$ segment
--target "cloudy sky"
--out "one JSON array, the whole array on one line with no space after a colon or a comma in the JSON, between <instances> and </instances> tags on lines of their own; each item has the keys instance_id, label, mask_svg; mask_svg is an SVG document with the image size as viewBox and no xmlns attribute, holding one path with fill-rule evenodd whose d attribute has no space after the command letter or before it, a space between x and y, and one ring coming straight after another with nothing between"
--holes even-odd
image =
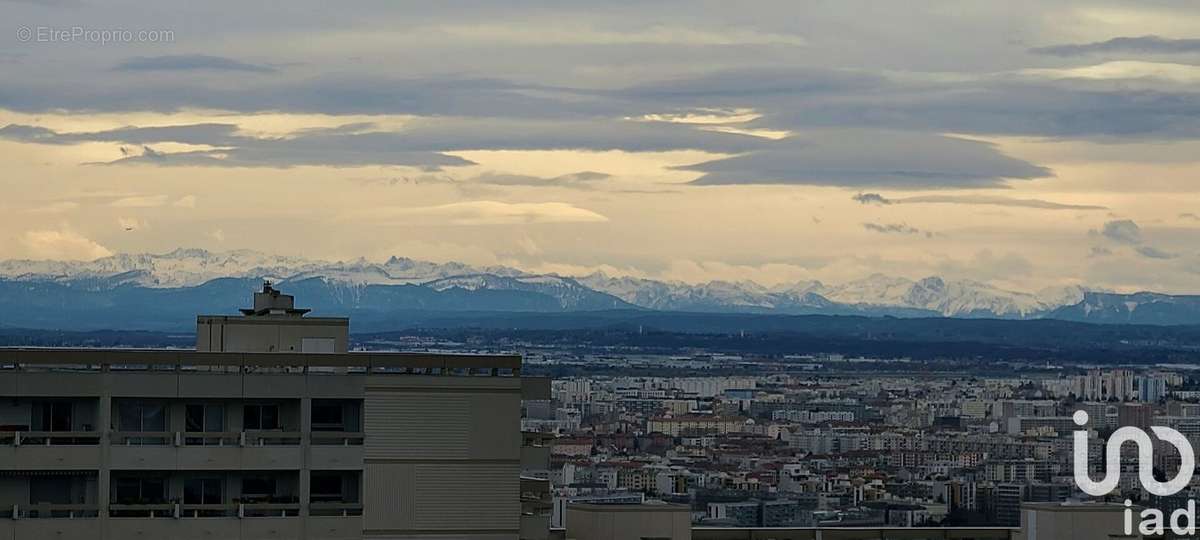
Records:
<instances>
[{"instance_id":1,"label":"cloudy sky","mask_svg":"<svg viewBox=\"0 0 1200 540\"><path fill-rule=\"evenodd\" d=\"M408 257L577 274L594 271L690 281L751 279L766 284L812 279L838 283L873 274L970 278L1020 290L1079 283L1113 289L1200 293L1200 5L1192 1L928 1L522 1L360 2L333 8L325 1L296 0L290 3L56 0L0 0L0 258L91 259L119 252L162 252L183 246L222 251L241 248L330 259Z\"/></svg>"}]
</instances>

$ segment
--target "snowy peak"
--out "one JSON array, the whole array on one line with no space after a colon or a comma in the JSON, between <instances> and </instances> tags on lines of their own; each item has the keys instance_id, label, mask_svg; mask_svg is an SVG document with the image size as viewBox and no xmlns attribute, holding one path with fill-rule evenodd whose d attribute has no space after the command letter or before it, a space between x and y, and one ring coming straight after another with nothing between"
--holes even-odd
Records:
<instances>
[{"instance_id":1,"label":"snowy peak","mask_svg":"<svg viewBox=\"0 0 1200 540\"><path fill-rule=\"evenodd\" d=\"M467 310L475 300L520 295L538 305L555 305L568 310L637 308L670 311L761 313L1030 318L1061 312L1064 317L1124 317L1133 312L1145 313L1176 301L1169 296L1103 295L1077 285L1049 288L1034 293L1011 291L976 281L930 276L917 280L879 274L838 284L807 281L765 287L752 281L714 281L696 284L631 277L617 277L596 273L576 278L553 275L538 275L507 267L476 267L456 262L435 263L397 256L381 261L363 259L332 261L266 254L250 250L222 252L183 248L160 254L119 254L87 262L14 260L0 261L0 282L49 282L89 291L111 290L122 286L161 289L197 287L219 278L268 279L294 284L319 283L338 295L355 295L372 286L407 287L452 295L475 294L459 302ZM482 305L498 305L489 300Z\"/></svg>"},{"instance_id":2,"label":"snowy peak","mask_svg":"<svg viewBox=\"0 0 1200 540\"><path fill-rule=\"evenodd\" d=\"M1003 290L986 284L969 280L947 280L933 275L917 281L876 274L860 280L852 281L839 286L821 288L815 291L835 302L853 305L902 307L932 311L947 316L980 316L1025 317L1063 305L1048 302L1033 294Z\"/></svg>"}]
</instances>

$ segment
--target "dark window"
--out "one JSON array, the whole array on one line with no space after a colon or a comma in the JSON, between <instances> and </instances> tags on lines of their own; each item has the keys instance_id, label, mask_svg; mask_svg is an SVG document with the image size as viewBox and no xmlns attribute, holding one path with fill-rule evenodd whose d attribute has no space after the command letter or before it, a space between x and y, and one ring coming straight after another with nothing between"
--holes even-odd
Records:
<instances>
[{"instance_id":1,"label":"dark window","mask_svg":"<svg viewBox=\"0 0 1200 540\"><path fill-rule=\"evenodd\" d=\"M344 408L341 403L333 402L322 402L314 401L312 404L312 430L317 431L345 431L344 414Z\"/></svg>"},{"instance_id":2,"label":"dark window","mask_svg":"<svg viewBox=\"0 0 1200 540\"><path fill-rule=\"evenodd\" d=\"M72 403L68 401L48 401L39 404L40 421L35 424L40 431L71 431L73 426L73 410Z\"/></svg>"},{"instance_id":3,"label":"dark window","mask_svg":"<svg viewBox=\"0 0 1200 540\"><path fill-rule=\"evenodd\" d=\"M218 478L197 478L186 480L184 484L184 504L200 504L209 505L222 503L222 481Z\"/></svg>"},{"instance_id":4,"label":"dark window","mask_svg":"<svg viewBox=\"0 0 1200 540\"><path fill-rule=\"evenodd\" d=\"M145 432L165 432L167 428L167 417L165 407L162 403L131 401L125 401L118 404L118 431Z\"/></svg>"},{"instance_id":5,"label":"dark window","mask_svg":"<svg viewBox=\"0 0 1200 540\"><path fill-rule=\"evenodd\" d=\"M311 500L315 502L340 502L343 500L342 496L343 484L341 476L336 474L320 474L314 473L311 477L310 486Z\"/></svg>"},{"instance_id":6,"label":"dark window","mask_svg":"<svg viewBox=\"0 0 1200 540\"><path fill-rule=\"evenodd\" d=\"M220 432L224 430L224 410L223 406L215 404L188 404L185 412L186 424L185 430L188 432Z\"/></svg>"},{"instance_id":7,"label":"dark window","mask_svg":"<svg viewBox=\"0 0 1200 540\"><path fill-rule=\"evenodd\" d=\"M276 487L275 479L271 477L245 477L242 482L242 494L244 499L270 499L274 495Z\"/></svg>"},{"instance_id":8,"label":"dark window","mask_svg":"<svg viewBox=\"0 0 1200 540\"><path fill-rule=\"evenodd\" d=\"M261 405L246 405L244 409L244 417L243 430L275 430L280 429L279 422L279 414L278 405L270 404L265 404Z\"/></svg>"},{"instance_id":9,"label":"dark window","mask_svg":"<svg viewBox=\"0 0 1200 540\"><path fill-rule=\"evenodd\" d=\"M30 504L44 503L53 504L71 504L73 477L31 477L30 482Z\"/></svg>"},{"instance_id":10,"label":"dark window","mask_svg":"<svg viewBox=\"0 0 1200 540\"><path fill-rule=\"evenodd\" d=\"M163 478L119 478L114 483L114 497L116 504L160 504L165 502L166 485Z\"/></svg>"}]
</instances>

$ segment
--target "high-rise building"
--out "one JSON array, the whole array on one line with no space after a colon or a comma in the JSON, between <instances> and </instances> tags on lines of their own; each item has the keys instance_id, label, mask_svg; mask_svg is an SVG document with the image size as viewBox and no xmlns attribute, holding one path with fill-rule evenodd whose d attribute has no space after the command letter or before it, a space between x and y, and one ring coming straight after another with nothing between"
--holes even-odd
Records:
<instances>
[{"instance_id":1,"label":"high-rise building","mask_svg":"<svg viewBox=\"0 0 1200 540\"><path fill-rule=\"evenodd\" d=\"M294 539L425 538L518 539L522 524L522 436L519 422L523 389L548 400L546 381L520 378L520 357L347 352L348 319L312 318L268 284L241 316L200 316L196 350L0 349L0 505L16 519L0 520L0 537L18 539Z\"/></svg>"}]
</instances>

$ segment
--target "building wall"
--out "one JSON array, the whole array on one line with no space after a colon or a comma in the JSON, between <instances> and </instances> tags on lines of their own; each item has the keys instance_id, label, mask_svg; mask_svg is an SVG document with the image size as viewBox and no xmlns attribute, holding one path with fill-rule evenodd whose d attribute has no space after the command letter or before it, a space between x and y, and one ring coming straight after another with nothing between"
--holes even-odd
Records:
<instances>
[{"instance_id":1,"label":"building wall","mask_svg":"<svg viewBox=\"0 0 1200 540\"><path fill-rule=\"evenodd\" d=\"M347 319L325 318L294 318L202 316L197 321L197 350L201 352L221 352L225 351L248 352L304 352L304 338L322 338L333 340L332 351L308 351L313 352L330 352L345 353L348 348L348 323Z\"/></svg>"},{"instance_id":2,"label":"building wall","mask_svg":"<svg viewBox=\"0 0 1200 540\"><path fill-rule=\"evenodd\" d=\"M690 510L687 506L665 505L569 505L567 511L567 537L576 540L625 540L645 538L660 538L674 540L691 540L691 525Z\"/></svg>"},{"instance_id":3,"label":"building wall","mask_svg":"<svg viewBox=\"0 0 1200 540\"><path fill-rule=\"evenodd\" d=\"M377 378L368 382L364 404L366 435L365 449L364 536L372 538L419 535L423 538L517 538L520 526L520 380L515 378L415 377Z\"/></svg>"},{"instance_id":4,"label":"building wall","mask_svg":"<svg viewBox=\"0 0 1200 540\"><path fill-rule=\"evenodd\" d=\"M0 397L6 398L5 418L26 424L30 408L20 405L44 398L71 396L93 405L89 413L98 442L90 446L0 446L0 502L28 505L29 481L22 471L95 470L94 508L108 509L112 475L122 471L170 471L172 497L180 494L182 479L196 471L233 471L225 488L227 494L239 492L237 471L275 471L287 476L278 489L300 496L300 516L253 518L222 517L190 519L114 517L59 519L0 520L0 537L18 540L49 538L70 539L178 538L265 539L440 538L516 539L520 524L520 377L422 375L368 367L303 370L313 356L289 355L200 354L188 352L56 351L44 352L0 350L0 364L25 365L19 369L0 369ZM121 400L153 400L169 404L168 432L184 432L184 403L220 402L226 405L226 431L240 431L242 403L280 401L283 427L296 426L299 443L282 446L191 447L174 444L139 445L109 444ZM313 470L340 470L361 473L363 516L308 516L309 472ZM308 412L313 399L361 400L364 445L311 445ZM340 355L329 359L333 366L407 362L394 355ZM470 359L418 355L411 362L446 373ZM82 367L44 369L37 366L39 361ZM168 367L149 367L159 361Z\"/></svg>"}]
</instances>

